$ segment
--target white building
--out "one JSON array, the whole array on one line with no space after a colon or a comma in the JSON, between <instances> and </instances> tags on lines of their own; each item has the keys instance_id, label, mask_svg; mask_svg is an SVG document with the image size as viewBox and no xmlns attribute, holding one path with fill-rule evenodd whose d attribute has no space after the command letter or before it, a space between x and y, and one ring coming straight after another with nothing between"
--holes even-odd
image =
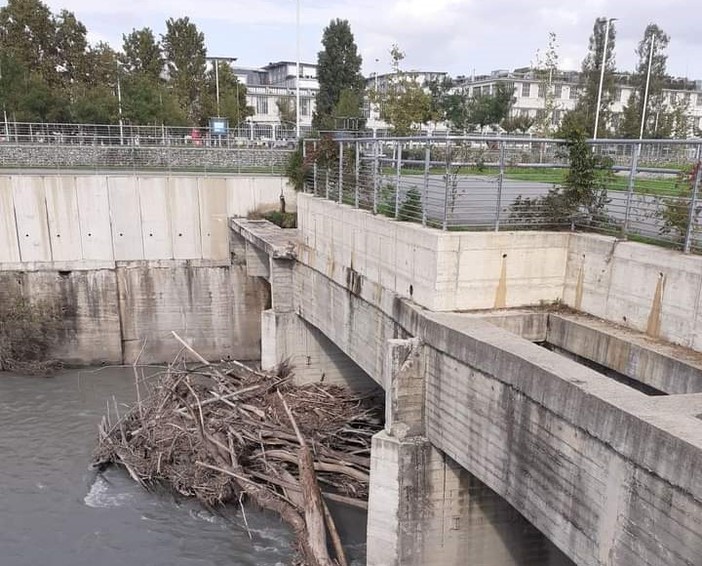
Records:
<instances>
[{"instance_id":1,"label":"white building","mask_svg":"<svg viewBox=\"0 0 702 566\"><path fill-rule=\"evenodd\" d=\"M546 94L546 86L543 81L537 78L532 69L520 69L513 71L497 70L488 75L464 78L458 81L456 88L461 89L471 96L494 94L498 84L505 84L514 90L515 101L510 112L512 116L527 116L535 119L539 112L544 109ZM663 88L664 102L669 110L676 100L686 99L688 105L687 112L690 128L689 134L693 134L696 128L702 129L702 81L691 82L680 79L672 81L671 88ZM552 79L551 91L554 97L554 110L552 116L552 125L557 127L566 112L575 108L579 97L579 83L580 73L576 71L560 71ZM619 75L613 103L610 108L612 116L610 127L617 128L630 97L636 89L627 83L628 75Z\"/></svg>"},{"instance_id":2,"label":"white building","mask_svg":"<svg viewBox=\"0 0 702 566\"><path fill-rule=\"evenodd\" d=\"M300 89L300 125L303 133L310 130L319 86L317 79L317 65L308 63L300 63L300 76L297 78L297 63L288 61L280 61L258 68L233 67L238 80L247 87L247 103L254 111L254 115L247 119L252 125L255 137L266 139L277 139L294 137L296 126L295 122L285 122L280 109L287 107L293 116L296 104L296 93L298 80Z\"/></svg>"}]
</instances>

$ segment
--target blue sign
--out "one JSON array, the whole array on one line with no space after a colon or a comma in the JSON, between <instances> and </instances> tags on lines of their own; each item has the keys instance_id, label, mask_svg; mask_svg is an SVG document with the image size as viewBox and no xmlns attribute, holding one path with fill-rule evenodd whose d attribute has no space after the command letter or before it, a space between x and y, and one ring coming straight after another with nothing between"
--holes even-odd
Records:
<instances>
[{"instance_id":1,"label":"blue sign","mask_svg":"<svg viewBox=\"0 0 702 566\"><path fill-rule=\"evenodd\" d=\"M229 126L228 125L228 118L212 117L210 120L210 126L211 134L221 136L227 134Z\"/></svg>"}]
</instances>

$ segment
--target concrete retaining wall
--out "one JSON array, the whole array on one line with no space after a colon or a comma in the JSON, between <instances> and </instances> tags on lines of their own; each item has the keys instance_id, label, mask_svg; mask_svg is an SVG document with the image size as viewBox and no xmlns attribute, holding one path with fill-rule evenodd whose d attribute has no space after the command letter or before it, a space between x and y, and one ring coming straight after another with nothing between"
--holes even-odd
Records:
<instances>
[{"instance_id":1,"label":"concrete retaining wall","mask_svg":"<svg viewBox=\"0 0 702 566\"><path fill-rule=\"evenodd\" d=\"M229 256L229 233L227 219L232 216L245 216L257 207L278 206L281 192L285 195L290 208L294 208L296 196L284 178L271 176L117 175L24 175L0 175L0 264L16 264L16 270L29 262L69 262L74 266L88 266L95 261L123 261L184 259L226 260Z\"/></svg>"},{"instance_id":2,"label":"concrete retaining wall","mask_svg":"<svg viewBox=\"0 0 702 566\"><path fill-rule=\"evenodd\" d=\"M427 308L438 311L508 308L561 302L576 309L674 343L702 351L702 258L655 246L619 240L609 236L563 232L444 232L411 223L394 221L343 205L306 195L299 195L298 222L302 246L299 259L331 277L349 270Z\"/></svg>"},{"instance_id":3,"label":"concrete retaining wall","mask_svg":"<svg viewBox=\"0 0 702 566\"><path fill-rule=\"evenodd\" d=\"M260 360L260 313L267 306L269 291L264 281L246 276L244 268L223 263L180 261L125 262L89 269L57 271L53 264L32 265L30 270L17 271L0 269L0 300L12 300L18 297L27 297L32 302L45 301L64 312L64 334L53 356L70 364L131 363L138 357L141 363L171 362L182 346L170 334L175 331L207 359L217 360L229 357L242 360Z\"/></svg>"}]
</instances>

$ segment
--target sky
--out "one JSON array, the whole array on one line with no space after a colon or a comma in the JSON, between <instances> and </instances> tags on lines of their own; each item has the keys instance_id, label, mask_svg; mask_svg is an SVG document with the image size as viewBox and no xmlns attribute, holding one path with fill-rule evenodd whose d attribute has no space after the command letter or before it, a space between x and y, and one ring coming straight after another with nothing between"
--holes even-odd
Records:
<instances>
[{"instance_id":1,"label":"sky","mask_svg":"<svg viewBox=\"0 0 702 566\"><path fill-rule=\"evenodd\" d=\"M702 79L702 11L698 0L300 0L300 55L303 61L316 62L324 27L335 17L349 21L362 57L364 74L390 72L389 48L395 43L407 54L403 66L407 70L444 71L452 75L486 74L495 69L511 69L528 66L535 61L537 50L545 51L549 32L556 32L559 46L559 68L578 69L586 51L595 17L617 18L616 59L619 70L633 70L636 63L635 49L648 23L657 23L670 37L668 52L668 72L675 76ZM241 66L258 67L274 61L296 59L296 0L43 0L55 13L64 8L73 12L88 27L90 41L105 41L120 49L123 33L149 26L158 34L164 33L166 18L188 16L205 33L208 56L237 57Z\"/></svg>"}]
</instances>

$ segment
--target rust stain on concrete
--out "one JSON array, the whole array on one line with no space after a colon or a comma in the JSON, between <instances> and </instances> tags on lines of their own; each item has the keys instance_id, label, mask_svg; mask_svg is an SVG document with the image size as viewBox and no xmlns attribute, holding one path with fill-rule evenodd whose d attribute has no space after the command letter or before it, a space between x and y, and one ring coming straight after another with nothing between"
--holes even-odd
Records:
<instances>
[{"instance_id":1,"label":"rust stain on concrete","mask_svg":"<svg viewBox=\"0 0 702 566\"><path fill-rule=\"evenodd\" d=\"M501 272L499 281L496 292L494 307L498 309L502 308L506 308L507 290L507 267L506 263L507 259L507 255L503 253L502 259Z\"/></svg>"},{"instance_id":2,"label":"rust stain on concrete","mask_svg":"<svg viewBox=\"0 0 702 566\"><path fill-rule=\"evenodd\" d=\"M646 333L648 335L656 338L660 337L662 304L665 287L665 275L660 273L649 316Z\"/></svg>"},{"instance_id":3,"label":"rust stain on concrete","mask_svg":"<svg viewBox=\"0 0 702 566\"><path fill-rule=\"evenodd\" d=\"M582 310L582 304L584 288L584 259L580 266L577 280L575 298L575 308L578 310Z\"/></svg>"}]
</instances>

